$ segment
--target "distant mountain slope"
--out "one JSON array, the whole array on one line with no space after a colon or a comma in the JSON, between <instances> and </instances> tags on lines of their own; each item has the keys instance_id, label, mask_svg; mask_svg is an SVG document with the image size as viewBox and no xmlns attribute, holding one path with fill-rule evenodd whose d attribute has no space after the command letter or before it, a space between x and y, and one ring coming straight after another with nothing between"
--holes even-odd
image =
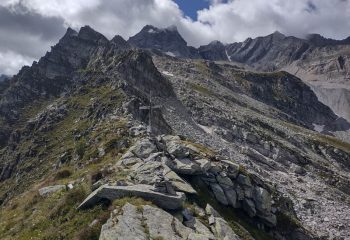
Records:
<instances>
[{"instance_id":1,"label":"distant mountain slope","mask_svg":"<svg viewBox=\"0 0 350 240\"><path fill-rule=\"evenodd\" d=\"M348 98L337 99L337 95L331 98L326 98L320 93L325 89L334 89L334 91L345 92L350 90L350 37L343 40L339 40L327 39L317 34L311 34L302 39L291 36L286 36L278 32L266 36L253 39L249 38L243 42L225 44L215 41L207 45L202 46L197 49L188 46L175 28L163 29L159 29L152 26L146 26L141 32L130 38L129 42L138 47L152 49L157 49L171 55L186 58L198 58L215 61L229 61L244 64L258 71L270 72L284 70L295 75L314 87L314 89L321 89L315 92L321 101L332 109L337 115L350 121L350 109L345 107L350 105ZM337 102L344 103L340 105L335 104Z\"/></svg>"},{"instance_id":2,"label":"distant mountain slope","mask_svg":"<svg viewBox=\"0 0 350 240\"><path fill-rule=\"evenodd\" d=\"M0 77L0 81L2 81L9 78L7 75L1 74Z\"/></svg>"}]
</instances>

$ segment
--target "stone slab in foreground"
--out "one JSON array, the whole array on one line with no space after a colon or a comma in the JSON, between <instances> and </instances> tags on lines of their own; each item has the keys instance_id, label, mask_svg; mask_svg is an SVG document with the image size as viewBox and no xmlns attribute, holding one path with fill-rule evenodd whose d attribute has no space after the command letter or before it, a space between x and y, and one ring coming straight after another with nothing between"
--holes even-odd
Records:
<instances>
[{"instance_id":1,"label":"stone slab in foreground","mask_svg":"<svg viewBox=\"0 0 350 240\"><path fill-rule=\"evenodd\" d=\"M182 208L183 204L185 200L185 194L178 192L176 192L176 195L171 195L153 191L153 186L141 184L137 185L127 186L112 186L104 185L97 189L88 196L78 207L78 209L83 209L91 207L97 204L100 200L105 199L112 201L119 198L128 197L139 197L144 199L150 201L159 207L165 209L173 210Z\"/></svg>"}]
</instances>

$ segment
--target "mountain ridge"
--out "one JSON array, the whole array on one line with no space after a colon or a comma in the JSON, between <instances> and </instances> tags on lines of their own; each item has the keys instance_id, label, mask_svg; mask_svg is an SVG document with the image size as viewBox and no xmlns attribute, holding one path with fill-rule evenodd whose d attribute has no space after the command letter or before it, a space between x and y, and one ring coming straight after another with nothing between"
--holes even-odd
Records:
<instances>
[{"instance_id":1,"label":"mountain ridge","mask_svg":"<svg viewBox=\"0 0 350 240\"><path fill-rule=\"evenodd\" d=\"M340 40L327 39L318 34L309 34L304 39L291 36L286 36L279 32L275 32L271 34L263 37L249 38L242 42L224 44L217 41L201 46L198 48L188 47L186 42L181 37L181 41L177 42L176 38L171 40L173 46L181 46L182 52L170 55L193 59L202 59L214 61L229 61L246 65L257 71L270 72L284 70L300 78L305 82L312 85L318 98L325 104L329 106L335 111L337 115L350 121L350 108L347 108L350 104L347 97L339 99L340 94L332 96L332 98L325 98L322 93L328 89L332 88L339 92L346 92L346 96L350 95L350 72L350 63L349 59L350 51L350 37ZM154 45L150 39L157 39L156 35L142 31L135 36L139 36L139 40L133 44L142 48L157 49L170 54L172 50L168 48L167 41ZM140 33L147 37L147 44L142 43L143 39ZM345 107L337 103L345 101ZM153 31L161 31L152 26ZM163 36L168 33L162 32Z\"/></svg>"},{"instance_id":2,"label":"mountain ridge","mask_svg":"<svg viewBox=\"0 0 350 240\"><path fill-rule=\"evenodd\" d=\"M109 40L86 25L77 32L70 29L53 49L30 67L24 67L0 92L0 135L2 142L0 149L0 238L39 239L111 239L115 236L141 236L145 239L174 236L179 239L203 238L208 239L311 239L332 237L336 232L341 238L349 235L349 223L345 217L350 211L349 171L350 145L338 139L312 130L312 124L331 124L338 119L330 108L319 102L309 86L296 77L284 71L268 73L257 72L226 62L174 57L162 52L137 48L118 36ZM135 226L126 233L123 229L123 223ZM79 209L87 203L89 209ZM213 46L222 46L214 41Z\"/></svg>"}]
</instances>

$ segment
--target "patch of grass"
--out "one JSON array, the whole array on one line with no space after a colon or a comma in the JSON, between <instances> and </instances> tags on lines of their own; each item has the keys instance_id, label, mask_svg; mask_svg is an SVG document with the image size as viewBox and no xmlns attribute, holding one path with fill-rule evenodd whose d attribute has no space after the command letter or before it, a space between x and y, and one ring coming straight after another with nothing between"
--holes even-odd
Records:
<instances>
[{"instance_id":1,"label":"patch of grass","mask_svg":"<svg viewBox=\"0 0 350 240\"><path fill-rule=\"evenodd\" d=\"M215 151L205 146L198 143L195 143L188 140L181 140L181 143L185 145L187 145L187 144L192 146L199 150L200 153L204 153L206 155L210 157L214 156L216 154Z\"/></svg>"},{"instance_id":2,"label":"patch of grass","mask_svg":"<svg viewBox=\"0 0 350 240\"><path fill-rule=\"evenodd\" d=\"M60 169L55 175L54 179L57 180L64 179L69 177L73 174L72 173L71 169L67 168L63 168L65 169Z\"/></svg>"},{"instance_id":3,"label":"patch of grass","mask_svg":"<svg viewBox=\"0 0 350 240\"><path fill-rule=\"evenodd\" d=\"M112 202L112 206L119 208L123 207L126 203L132 204L133 205L139 208L139 207L143 207L145 205L155 206L152 202L142 199L144 198L132 197L126 197L118 199L117 199Z\"/></svg>"},{"instance_id":4,"label":"patch of grass","mask_svg":"<svg viewBox=\"0 0 350 240\"><path fill-rule=\"evenodd\" d=\"M85 140L81 140L76 144L75 149L75 153L80 157L78 158L82 159L85 153L86 147L86 142Z\"/></svg>"},{"instance_id":5,"label":"patch of grass","mask_svg":"<svg viewBox=\"0 0 350 240\"><path fill-rule=\"evenodd\" d=\"M207 88L198 84L190 83L189 82L190 87L194 90L205 95L210 96L215 96L215 94Z\"/></svg>"}]
</instances>

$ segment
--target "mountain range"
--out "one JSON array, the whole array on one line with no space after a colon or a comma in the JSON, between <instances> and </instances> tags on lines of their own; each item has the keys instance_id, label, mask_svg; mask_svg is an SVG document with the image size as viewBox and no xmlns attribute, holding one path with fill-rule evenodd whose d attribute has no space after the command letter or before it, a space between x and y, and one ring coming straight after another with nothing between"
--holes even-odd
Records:
<instances>
[{"instance_id":1,"label":"mountain range","mask_svg":"<svg viewBox=\"0 0 350 240\"><path fill-rule=\"evenodd\" d=\"M161 29L148 25L127 41L118 35L110 40L87 25L77 32L70 28L52 49L31 66L25 66L9 80L0 83L0 239L282 239L347 239L350 235L350 155L348 110L339 105L346 105L348 57L349 39L338 41L311 34L306 40L286 36L277 32L269 36L246 40L242 43L224 44L216 41L198 48L189 47L175 27Z\"/></svg>"},{"instance_id":2,"label":"mountain range","mask_svg":"<svg viewBox=\"0 0 350 240\"><path fill-rule=\"evenodd\" d=\"M328 39L316 34L311 34L302 39L291 36L286 36L278 32L272 34L264 37L260 37L253 39L249 38L243 42L228 44L224 44L218 41L214 41L207 45L202 46L197 49L187 46L186 42L180 35L175 27L170 27L166 29L159 29L152 26L146 26L137 34L129 39L128 43L141 48L158 49L172 56L196 59L204 59L214 61L227 61L243 64L257 71L271 72L282 70L286 71L300 78L312 87L320 101L329 106L337 115L350 121L350 75L349 71L350 37L343 40L338 40Z\"/></svg>"}]
</instances>

